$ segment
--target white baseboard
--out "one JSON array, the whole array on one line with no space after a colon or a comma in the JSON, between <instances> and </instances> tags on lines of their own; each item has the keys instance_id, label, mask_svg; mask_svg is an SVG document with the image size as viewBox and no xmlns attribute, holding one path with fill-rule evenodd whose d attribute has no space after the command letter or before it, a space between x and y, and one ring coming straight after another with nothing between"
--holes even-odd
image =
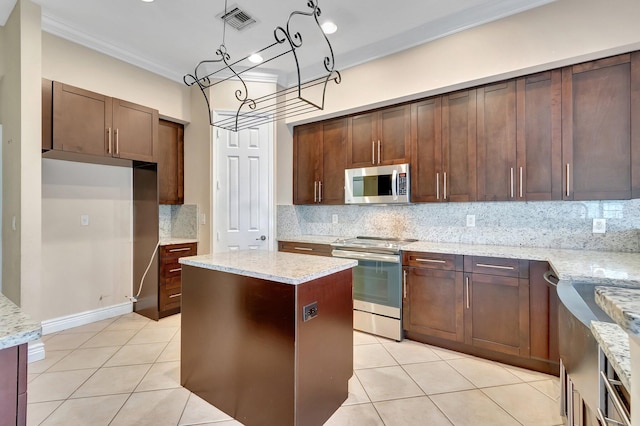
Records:
<instances>
[{"instance_id":1,"label":"white baseboard","mask_svg":"<svg viewBox=\"0 0 640 426\"><path fill-rule=\"evenodd\" d=\"M30 363L41 360L45 359L45 344L40 340L35 341L28 343L28 363Z\"/></svg>"},{"instance_id":2,"label":"white baseboard","mask_svg":"<svg viewBox=\"0 0 640 426\"><path fill-rule=\"evenodd\" d=\"M45 335L80 326L133 312L133 302L125 302L120 304L110 306L57 318L42 321L42 335Z\"/></svg>"}]
</instances>

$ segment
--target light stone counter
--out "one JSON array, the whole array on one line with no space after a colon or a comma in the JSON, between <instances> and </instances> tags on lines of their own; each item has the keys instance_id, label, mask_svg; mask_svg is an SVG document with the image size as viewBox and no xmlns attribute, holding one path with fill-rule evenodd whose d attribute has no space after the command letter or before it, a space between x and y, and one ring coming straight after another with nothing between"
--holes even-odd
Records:
<instances>
[{"instance_id":1,"label":"light stone counter","mask_svg":"<svg viewBox=\"0 0 640 426\"><path fill-rule=\"evenodd\" d=\"M0 293L0 350L20 345L37 339L41 337L41 325L22 312L20 308Z\"/></svg>"},{"instance_id":2,"label":"light stone counter","mask_svg":"<svg viewBox=\"0 0 640 426\"><path fill-rule=\"evenodd\" d=\"M613 287L596 287L595 294L596 303L625 331L631 334L640 335L640 289Z\"/></svg>"},{"instance_id":3,"label":"light stone counter","mask_svg":"<svg viewBox=\"0 0 640 426\"><path fill-rule=\"evenodd\" d=\"M591 331L626 389L631 390L631 356L628 336L625 332L619 325L611 323L598 321L591 321Z\"/></svg>"},{"instance_id":4,"label":"light stone counter","mask_svg":"<svg viewBox=\"0 0 640 426\"><path fill-rule=\"evenodd\" d=\"M160 246L163 246L177 244L198 243L198 240L194 238L161 238L160 241Z\"/></svg>"},{"instance_id":5,"label":"light stone counter","mask_svg":"<svg viewBox=\"0 0 640 426\"><path fill-rule=\"evenodd\" d=\"M180 258L180 264L230 273L294 285L300 284L357 266L357 261L332 257L314 256L282 252L276 252L253 250L244 250Z\"/></svg>"},{"instance_id":6,"label":"light stone counter","mask_svg":"<svg viewBox=\"0 0 640 426\"><path fill-rule=\"evenodd\" d=\"M339 239L345 238L346 237L332 236L308 235L298 236L289 238L285 237L286 238L279 238L278 241L291 242L309 243L318 244L330 244L335 241ZM351 238L350 236L346 238Z\"/></svg>"}]
</instances>

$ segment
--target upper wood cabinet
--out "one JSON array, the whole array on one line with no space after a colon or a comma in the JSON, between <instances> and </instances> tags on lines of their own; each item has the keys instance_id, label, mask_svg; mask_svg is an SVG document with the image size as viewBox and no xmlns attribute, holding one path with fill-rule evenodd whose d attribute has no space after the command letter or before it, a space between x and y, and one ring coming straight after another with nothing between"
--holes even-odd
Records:
<instances>
[{"instance_id":1,"label":"upper wood cabinet","mask_svg":"<svg viewBox=\"0 0 640 426\"><path fill-rule=\"evenodd\" d=\"M516 87L514 79L496 84L484 86L478 89L477 102L477 146L478 200L485 201L503 201L515 199L516 185Z\"/></svg>"},{"instance_id":2,"label":"upper wood cabinet","mask_svg":"<svg viewBox=\"0 0 640 426\"><path fill-rule=\"evenodd\" d=\"M52 95L48 97L46 87L46 79L43 83L43 101L51 103L51 142L43 138L43 148L75 153L86 154L149 162L157 162L158 118L158 111L153 109L78 88L57 82L52 82ZM43 119L48 120L48 115L43 115ZM49 108L43 104L43 110ZM43 130L43 136L49 131ZM45 121L44 126L49 124Z\"/></svg>"},{"instance_id":3,"label":"upper wood cabinet","mask_svg":"<svg viewBox=\"0 0 640 426\"><path fill-rule=\"evenodd\" d=\"M160 204L184 204L184 125L164 120L159 120L158 133L158 170L159 186L158 188Z\"/></svg>"},{"instance_id":4,"label":"upper wood cabinet","mask_svg":"<svg viewBox=\"0 0 640 426\"><path fill-rule=\"evenodd\" d=\"M567 67L562 70L562 151L563 181L563 198L567 200L630 199L633 188L637 193L640 188L639 163L640 130L640 53L636 52Z\"/></svg>"},{"instance_id":5,"label":"upper wood cabinet","mask_svg":"<svg viewBox=\"0 0 640 426\"><path fill-rule=\"evenodd\" d=\"M339 119L299 126L294 127L294 162L293 197L294 204L344 204L344 178L347 131L346 118Z\"/></svg>"},{"instance_id":6,"label":"upper wood cabinet","mask_svg":"<svg viewBox=\"0 0 640 426\"><path fill-rule=\"evenodd\" d=\"M562 200L561 133L561 70L554 70L519 78L517 82L516 105L517 117L517 167L515 180L517 182L515 200Z\"/></svg>"},{"instance_id":7,"label":"upper wood cabinet","mask_svg":"<svg viewBox=\"0 0 640 426\"><path fill-rule=\"evenodd\" d=\"M416 202L473 201L476 197L476 99L475 90L469 90L420 101L411 105L411 201Z\"/></svg>"},{"instance_id":8,"label":"upper wood cabinet","mask_svg":"<svg viewBox=\"0 0 640 426\"><path fill-rule=\"evenodd\" d=\"M352 116L348 118L348 131L347 164L349 168L408 163L410 154L410 137L411 117L409 105L401 105L371 112Z\"/></svg>"}]
</instances>

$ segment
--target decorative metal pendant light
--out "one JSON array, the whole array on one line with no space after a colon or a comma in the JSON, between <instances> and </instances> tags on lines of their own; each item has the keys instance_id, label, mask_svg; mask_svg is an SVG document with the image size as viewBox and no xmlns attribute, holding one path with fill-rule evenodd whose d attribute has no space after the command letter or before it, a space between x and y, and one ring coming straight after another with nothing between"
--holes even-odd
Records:
<instances>
[{"instance_id":1,"label":"decorative metal pendant light","mask_svg":"<svg viewBox=\"0 0 640 426\"><path fill-rule=\"evenodd\" d=\"M216 58L199 62L193 73L184 76L184 81L187 86L198 85L206 101L211 125L233 131L237 131L269 122L324 109L326 87L331 80L337 84L341 83L341 75L335 68L333 49L319 22L321 11L316 0L307 0L307 6L311 11L294 11L289 16L286 26L279 26L274 29L274 42L256 52L264 59L261 63L240 69L242 63L248 60L249 56L232 62L231 57L225 45L226 21L224 22L222 43L216 51ZM264 96L252 98L242 75L277 59L289 59L297 77L297 84ZM292 27L292 19L304 18L311 30L319 31L328 47L328 53L322 60L321 76L316 75L304 82L301 76L300 51L303 46L303 35ZM238 108L235 116L214 121L209 89L228 80L238 81L239 87L235 92ZM225 16L227 13L227 1L225 0Z\"/></svg>"}]
</instances>

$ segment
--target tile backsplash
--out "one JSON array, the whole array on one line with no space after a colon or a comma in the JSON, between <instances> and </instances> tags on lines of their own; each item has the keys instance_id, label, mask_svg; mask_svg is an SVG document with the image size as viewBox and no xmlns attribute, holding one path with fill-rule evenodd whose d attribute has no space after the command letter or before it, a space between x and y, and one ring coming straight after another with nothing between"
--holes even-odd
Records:
<instances>
[{"instance_id":1,"label":"tile backsplash","mask_svg":"<svg viewBox=\"0 0 640 426\"><path fill-rule=\"evenodd\" d=\"M363 235L384 237L415 238L427 241L478 244L634 252L640 252L640 200L624 200L620 201L596 201L574 202L565 201L521 202L429 203L397 206L304 206L278 205L278 238L288 238L300 235L347 236ZM592 234L593 218L606 218L606 234ZM466 227L466 215L475 215L475 227ZM337 215L338 223L334 225L332 218Z\"/></svg>"},{"instance_id":2,"label":"tile backsplash","mask_svg":"<svg viewBox=\"0 0 640 426\"><path fill-rule=\"evenodd\" d=\"M197 205L191 205L185 204L183 205L159 205L159 235L160 239L178 238L183 238L198 239L197 212Z\"/></svg>"}]
</instances>

